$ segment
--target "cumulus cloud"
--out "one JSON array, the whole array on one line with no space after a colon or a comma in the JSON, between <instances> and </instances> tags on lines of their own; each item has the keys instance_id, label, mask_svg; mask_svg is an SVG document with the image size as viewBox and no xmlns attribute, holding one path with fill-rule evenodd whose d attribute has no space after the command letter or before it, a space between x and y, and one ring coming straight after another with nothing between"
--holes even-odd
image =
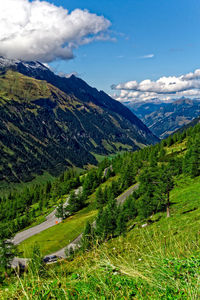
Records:
<instances>
[{"instance_id":1,"label":"cumulus cloud","mask_svg":"<svg viewBox=\"0 0 200 300\"><path fill-rule=\"evenodd\" d=\"M164 101L177 98L183 97L188 97L195 98L200 97L200 69L198 69L193 72L177 77L176 76L162 77L155 81L148 79L144 80L140 82L135 81L130 81L122 83L116 85L112 85L112 89L121 91L115 98L120 101L147 101L153 99L158 98Z\"/></svg>"},{"instance_id":2,"label":"cumulus cloud","mask_svg":"<svg viewBox=\"0 0 200 300\"><path fill-rule=\"evenodd\" d=\"M64 59L70 59L74 57L73 50L79 46L93 42L95 40L108 40L109 38L107 31L111 24L110 21L101 16L93 14L86 10L75 9L74 11L70 12L62 7L58 7L45 1L36 0L31 2L27 0L7 0L0 2L0 55L10 58L14 58L28 60L39 60L43 62L49 62L57 58Z\"/></svg>"}]
</instances>

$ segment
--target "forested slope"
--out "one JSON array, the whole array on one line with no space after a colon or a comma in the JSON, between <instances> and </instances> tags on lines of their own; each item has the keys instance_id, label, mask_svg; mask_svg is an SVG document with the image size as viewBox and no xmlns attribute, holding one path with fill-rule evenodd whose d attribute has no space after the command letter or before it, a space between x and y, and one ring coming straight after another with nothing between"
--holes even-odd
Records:
<instances>
[{"instance_id":1,"label":"forested slope","mask_svg":"<svg viewBox=\"0 0 200 300\"><path fill-rule=\"evenodd\" d=\"M69 192L80 185L84 188L77 196L72 192L70 198L70 211L72 216L84 215L84 209L88 207L89 211L98 210L95 228L91 226L91 222L87 223L83 236L82 247L75 253L71 252L67 261L62 261L61 265L46 267L40 258L37 267L30 269L21 282L13 281L6 293L2 292L3 297L17 297L22 299L25 290L31 298L33 291L38 297L42 297L46 293L52 297L73 299L73 297L82 298L89 297L95 300L95 295L99 293L101 297L121 298L126 297L141 299L198 299L200 294L199 285L200 250L199 239L200 205L199 201L200 181L200 123L194 127L172 136L158 144L132 153L128 152L122 155L103 161L99 166L80 176L72 172L66 174L59 178L50 186L40 186L39 199L33 197L37 189L29 190L29 205L26 201L27 197L24 196L24 205L26 205L30 214L37 203L46 199L40 207L48 207L53 200ZM135 183L139 183L139 188L121 206L117 206L115 198ZM14 204L18 195L10 195L10 199L1 199L1 211L7 212L11 200ZM7 225L2 223L2 232L6 233ZM63 224L70 224L70 217L67 216ZM52 279L56 276L57 281L52 284ZM13 215L13 222L16 222L16 215ZM109 170L104 177L106 167ZM20 289L22 281L24 290ZM33 252L33 262L36 260ZM36 253L40 253L39 248Z\"/></svg>"},{"instance_id":2,"label":"forested slope","mask_svg":"<svg viewBox=\"0 0 200 300\"><path fill-rule=\"evenodd\" d=\"M68 94L44 80L43 81L29 77L10 69L1 71L0 79L0 181L13 182L30 181L37 175L41 175L45 171L54 176L59 174L70 167L78 167L83 168L88 166L97 164L96 155L106 155L124 150L135 150L145 145L157 142L158 140L147 128L142 122L138 119L126 108L117 104L115 108L114 101L106 95L102 95L102 103L96 101L95 95L84 101L73 93ZM113 105L103 105L104 98ZM100 93L95 90L96 94Z\"/></svg>"}]
</instances>

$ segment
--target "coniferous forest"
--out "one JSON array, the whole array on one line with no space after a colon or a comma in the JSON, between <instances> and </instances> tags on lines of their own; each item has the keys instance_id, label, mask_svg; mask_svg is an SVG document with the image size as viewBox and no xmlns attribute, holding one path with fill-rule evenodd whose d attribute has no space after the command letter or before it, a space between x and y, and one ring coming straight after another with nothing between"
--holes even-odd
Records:
<instances>
[{"instance_id":1,"label":"coniferous forest","mask_svg":"<svg viewBox=\"0 0 200 300\"><path fill-rule=\"evenodd\" d=\"M177 182L184 177L194 179L200 177L200 167L199 163L200 153L200 126L199 124L182 132L178 132L157 144L134 152L129 152L110 158L104 159L98 166L78 174L74 169L65 172L55 179L43 184L30 186L10 194L1 196L0 208L1 232L1 258L6 257L1 265L2 275L1 279L3 285L5 280L4 273L10 274L9 264L15 255L19 255L18 249L8 241L15 233L34 224L39 215L43 214L53 206L57 205L57 217L66 220L89 205L90 196L94 194L94 207L97 211L96 221L86 223L82 238L81 248L74 250L66 250L67 257L72 262L83 253L91 253L96 247L100 249L104 243L112 242L120 236L125 239L131 230L140 222L151 224L153 216L163 212L166 219L170 219L173 209L171 197L171 191L177 186ZM40 249L34 246L33 250L31 267L37 273L41 265L44 270L44 274L39 274L42 278L48 271L42 262L42 258L38 260L38 254L41 258ZM119 204L116 199L133 185L137 186L132 193ZM64 205L63 196L69 194L68 207Z\"/></svg>"},{"instance_id":2,"label":"coniferous forest","mask_svg":"<svg viewBox=\"0 0 200 300\"><path fill-rule=\"evenodd\" d=\"M182 132L178 132L157 144L134 152L129 152L110 158L105 158L98 166L78 174L74 169L65 172L55 179L44 184L31 186L6 196L1 196L0 208L1 232L1 259L7 255L1 266L2 278L2 283L6 280L3 274L10 273L9 264L15 255L19 255L18 249L8 241L17 232L34 224L38 217L53 206L57 206L57 216L64 221L91 205L89 199L93 195L93 206L97 213L95 221L88 221L83 232L80 248L66 250L67 259L72 262L85 253L91 253L95 248L100 249L104 243L112 243L120 236L125 239L138 222L143 222L146 226L152 222L153 217L160 213L167 219L174 218L173 205L171 194L183 177L194 180L200 176L200 126L199 124ZM119 204L118 196L135 186L134 191ZM40 249L35 245L33 249L32 264L35 264L36 257L41 256ZM68 207L64 205L63 195L69 195ZM40 259L36 268L46 268ZM188 267L182 267L189 271Z\"/></svg>"},{"instance_id":3,"label":"coniferous forest","mask_svg":"<svg viewBox=\"0 0 200 300\"><path fill-rule=\"evenodd\" d=\"M76 202L76 198L81 197L81 202L86 201L89 195L96 191L96 207L102 212L102 208L135 183L139 181L139 187L125 204L127 208L129 203L134 202L135 210L136 214L146 217L166 207L166 200L167 194L173 188L174 184L173 178L181 174L186 174L192 177L200 176L200 167L199 163L200 155L200 124L183 132L174 134L156 145L147 147L142 150L134 152L127 152L122 155L118 155L114 158L105 160L99 164L99 166L89 171L79 175L73 169L65 172L54 180L41 185L37 184L23 189L18 192L11 193L7 196L1 195L0 202L0 216L1 226L14 233L32 224L36 216L57 203L57 199L68 193L81 185L82 189L78 196L71 192L71 206ZM184 155L177 155L177 152L168 154L166 149L177 143L180 144L185 140L187 141L179 151ZM101 188L101 184L109 178L117 176L109 187ZM76 208L71 207L71 211L74 212L80 209L85 204L82 204ZM105 168L109 169L105 178L103 175ZM112 166L112 170L108 167Z\"/></svg>"}]
</instances>

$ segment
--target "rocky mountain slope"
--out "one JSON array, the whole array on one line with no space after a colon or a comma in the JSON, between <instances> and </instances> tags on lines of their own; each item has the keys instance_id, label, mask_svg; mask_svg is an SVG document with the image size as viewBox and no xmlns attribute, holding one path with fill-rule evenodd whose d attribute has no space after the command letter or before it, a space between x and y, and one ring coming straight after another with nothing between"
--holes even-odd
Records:
<instances>
[{"instance_id":1,"label":"rocky mountain slope","mask_svg":"<svg viewBox=\"0 0 200 300\"><path fill-rule=\"evenodd\" d=\"M199 117L194 119L186 125L185 125L176 131L177 132L184 132L182 131L189 129L187 128L193 127L198 124L200 123L200 115Z\"/></svg>"},{"instance_id":2,"label":"rocky mountain slope","mask_svg":"<svg viewBox=\"0 0 200 300\"><path fill-rule=\"evenodd\" d=\"M0 180L16 182L30 180L37 174L42 174L45 170L53 174L58 174L65 169L72 166L83 167L90 164L97 164L95 154L103 155L123 150L133 150L144 145L155 143L159 140L151 132L130 110L101 91L92 88L82 80L73 76L69 78L59 77L39 62L24 62L0 58Z\"/></svg>"},{"instance_id":3,"label":"rocky mountain slope","mask_svg":"<svg viewBox=\"0 0 200 300\"><path fill-rule=\"evenodd\" d=\"M182 98L171 103L140 103L132 104L128 103L126 104L145 124L155 135L161 138L164 138L173 133L183 126L189 124L192 120L200 115L200 100L194 100Z\"/></svg>"}]
</instances>

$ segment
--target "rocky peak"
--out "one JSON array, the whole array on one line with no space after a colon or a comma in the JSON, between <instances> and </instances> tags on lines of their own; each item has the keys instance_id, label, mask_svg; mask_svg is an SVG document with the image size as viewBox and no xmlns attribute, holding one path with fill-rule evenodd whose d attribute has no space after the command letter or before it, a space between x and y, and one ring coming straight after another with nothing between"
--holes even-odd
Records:
<instances>
[{"instance_id":1,"label":"rocky peak","mask_svg":"<svg viewBox=\"0 0 200 300\"><path fill-rule=\"evenodd\" d=\"M37 61L26 61L15 59L10 59L0 56L0 70L6 70L10 69L18 71L26 75L33 76L41 75L41 74L50 72L52 73L48 67L41 63Z\"/></svg>"}]
</instances>

